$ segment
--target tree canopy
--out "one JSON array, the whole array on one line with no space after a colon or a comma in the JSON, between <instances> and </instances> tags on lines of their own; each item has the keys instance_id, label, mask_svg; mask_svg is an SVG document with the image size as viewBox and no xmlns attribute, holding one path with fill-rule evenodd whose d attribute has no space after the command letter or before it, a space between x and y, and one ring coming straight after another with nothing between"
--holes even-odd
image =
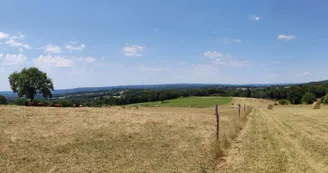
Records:
<instances>
[{"instance_id":1,"label":"tree canopy","mask_svg":"<svg viewBox=\"0 0 328 173\"><path fill-rule=\"evenodd\" d=\"M312 104L316 99L316 98L315 94L311 93L312 92L309 92L305 93L305 94L302 98L302 102L308 104Z\"/></svg>"},{"instance_id":2,"label":"tree canopy","mask_svg":"<svg viewBox=\"0 0 328 173\"><path fill-rule=\"evenodd\" d=\"M7 101L5 97L1 95L0 96L0 105L3 104L7 104Z\"/></svg>"},{"instance_id":3,"label":"tree canopy","mask_svg":"<svg viewBox=\"0 0 328 173\"><path fill-rule=\"evenodd\" d=\"M41 94L45 98L51 98L52 96L51 90L54 90L53 83L51 79L47 77L47 74L34 67L30 67L32 68L25 68L20 72L15 72L13 73L8 77L11 88L15 94L16 93L17 93L19 97L25 97L33 101L36 94Z\"/></svg>"}]
</instances>

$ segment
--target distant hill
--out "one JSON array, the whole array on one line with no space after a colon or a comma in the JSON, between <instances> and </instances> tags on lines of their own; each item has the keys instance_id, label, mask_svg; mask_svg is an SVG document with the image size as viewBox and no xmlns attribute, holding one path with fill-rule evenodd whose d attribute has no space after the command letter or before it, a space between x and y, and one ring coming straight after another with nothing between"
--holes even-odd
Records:
<instances>
[{"instance_id":1,"label":"distant hill","mask_svg":"<svg viewBox=\"0 0 328 173\"><path fill-rule=\"evenodd\" d=\"M194 88L207 87L218 87L239 88L248 88L246 87L253 88L275 86L279 85L280 86L286 86L291 84L197 84L187 83L183 83L181 84L167 84L147 85L126 85L116 86L96 87L85 87L69 89L63 89L55 90L52 95L60 95L74 93L95 92L103 91L120 88L121 89L154 89L158 90L171 89L177 89L181 88L186 89L190 88L190 89ZM4 96L12 98L17 97L17 95L10 91L0 91L0 95L4 95Z\"/></svg>"},{"instance_id":2,"label":"distant hill","mask_svg":"<svg viewBox=\"0 0 328 173\"><path fill-rule=\"evenodd\" d=\"M306 84L313 85L328 85L328 80L324 80L322 81L310 82Z\"/></svg>"},{"instance_id":3,"label":"distant hill","mask_svg":"<svg viewBox=\"0 0 328 173\"><path fill-rule=\"evenodd\" d=\"M168 89L187 88L207 87L214 86L221 86L223 85L211 84L159 84L157 85L128 85L116 86L96 87L85 87L69 89L63 89L55 90L53 93L53 95L69 94L70 93L93 92L109 90L118 88L125 89L155 89L159 90ZM16 97L17 95L10 91L0 91L0 95L3 95L7 97Z\"/></svg>"}]
</instances>

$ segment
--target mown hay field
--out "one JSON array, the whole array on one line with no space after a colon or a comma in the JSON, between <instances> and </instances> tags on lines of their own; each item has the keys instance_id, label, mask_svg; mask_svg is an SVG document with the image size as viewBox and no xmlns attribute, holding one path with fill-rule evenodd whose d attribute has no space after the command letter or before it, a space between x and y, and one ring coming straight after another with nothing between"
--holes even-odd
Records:
<instances>
[{"instance_id":1,"label":"mown hay field","mask_svg":"<svg viewBox=\"0 0 328 173\"><path fill-rule=\"evenodd\" d=\"M110 172L200 172L205 171L212 172L217 163L217 157L215 141L216 124L214 111L214 107L206 108L142 107L138 109L132 107L128 108L115 107L105 108L59 108L4 106L0 106L0 172ZM220 124L221 128L220 137L229 134L236 119L237 108L229 106L220 106L221 120Z\"/></svg>"},{"instance_id":2,"label":"mown hay field","mask_svg":"<svg viewBox=\"0 0 328 173\"><path fill-rule=\"evenodd\" d=\"M296 173L300 172L309 173L324 173L328 172L328 107L325 105L321 106L321 109L313 109L311 105L297 105L276 106L271 110L267 110L266 107L271 102L263 100L259 101L252 100L253 104L257 107L244 129L235 142L229 151L228 156L225 158L226 162L217 166L218 172L227 172L232 173L236 172L259 173L265 172L276 173Z\"/></svg>"},{"instance_id":3,"label":"mown hay field","mask_svg":"<svg viewBox=\"0 0 328 173\"><path fill-rule=\"evenodd\" d=\"M159 101L153 102L140 103L131 105L129 106L137 106L156 107L190 107L203 108L215 106L217 104L221 105L225 105L231 102L233 98L229 97L187 97L185 98L180 98L169 100L165 100L163 103Z\"/></svg>"}]
</instances>

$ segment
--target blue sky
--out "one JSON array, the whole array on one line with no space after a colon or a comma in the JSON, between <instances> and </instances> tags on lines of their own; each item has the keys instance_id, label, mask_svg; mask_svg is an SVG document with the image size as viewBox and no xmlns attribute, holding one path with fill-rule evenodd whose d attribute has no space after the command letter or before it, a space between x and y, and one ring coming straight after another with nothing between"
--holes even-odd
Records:
<instances>
[{"instance_id":1,"label":"blue sky","mask_svg":"<svg viewBox=\"0 0 328 173\"><path fill-rule=\"evenodd\" d=\"M323 0L317 1L279 0L269 1L251 0L247 1L241 0L141 0L137 1L129 0L100 0L96 1L76 0L63 0L49 1L33 0L29 1L17 0L1 1L0 22L0 90L9 90L8 77L10 73L20 70L24 67L37 67L46 72L53 79L56 89L80 87L123 85L138 84L193 83L229 83L233 84L252 83L280 83L301 82L328 79L328 54L327 50L328 42L327 2Z\"/></svg>"}]
</instances>

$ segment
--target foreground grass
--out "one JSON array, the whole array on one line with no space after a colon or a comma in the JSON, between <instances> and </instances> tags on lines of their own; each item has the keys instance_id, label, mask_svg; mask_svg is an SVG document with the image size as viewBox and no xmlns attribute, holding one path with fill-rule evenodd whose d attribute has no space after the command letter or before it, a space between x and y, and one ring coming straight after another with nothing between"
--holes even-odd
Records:
<instances>
[{"instance_id":1,"label":"foreground grass","mask_svg":"<svg viewBox=\"0 0 328 173\"><path fill-rule=\"evenodd\" d=\"M138 108L121 108L117 107L107 108L39 108L8 106L0 106L0 172L203 172L213 172L216 165L217 154L213 143L215 139L215 117L213 108ZM236 108L220 107L221 117L221 125L220 137L229 132L230 126L236 115Z\"/></svg>"},{"instance_id":2,"label":"foreground grass","mask_svg":"<svg viewBox=\"0 0 328 173\"><path fill-rule=\"evenodd\" d=\"M232 98L228 97L188 97L184 98L181 98L169 100L167 100L162 103L159 101L155 102L151 102L135 104L131 105L132 106L137 106L156 107L196 107L200 108L209 107L213 106L217 104L222 105L229 104L227 103L231 102Z\"/></svg>"},{"instance_id":3,"label":"foreground grass","mask_svg":"<svg viewBox=\"0 0 328 173\"><path fill-rule=\"evenodd\" d=\"M328 172L328 159L327 155L328 151L328 125L327 106L319 110L314 110L309 106L278 106L271 110L265 110L265 104L262 102L257 102L259 107L252 117L245 132L238 139L239 143L235 143L230 151L225 164L218 168L219 172L244 172L259 173L266 172L275 173L288 172L292 173L296 172L319 173Z\"/></svg>"}]
</instances>

